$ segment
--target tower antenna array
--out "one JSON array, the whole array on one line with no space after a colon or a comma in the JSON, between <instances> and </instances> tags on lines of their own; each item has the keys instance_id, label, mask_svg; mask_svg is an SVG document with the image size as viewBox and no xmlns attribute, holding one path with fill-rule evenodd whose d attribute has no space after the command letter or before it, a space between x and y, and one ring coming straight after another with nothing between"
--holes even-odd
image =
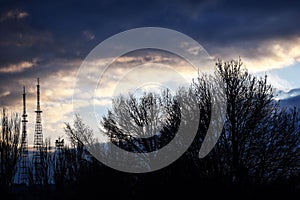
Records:
<instances>
[{"instance_id":1,"label":"tower antenna array","mask_svg":"<svg viewBox=\"0 0 300 200\"><path fill-rule=\"evenodd\" d=\"M27 121L26 104L26 96L25 85L23 88L23 107L22 122L22 129L21 148L21 159L19 177L19 183L24 184L28 184L28 148L27 129L27 125L28 119Z\"/></svg>"},{"instance_id":2,"label":"tower antenna array","mask_svg":"<svg viewBox=\"0 0 300 200\"><path fill-rule=\"evenodd\" d=\"M36 114L36 120L34 138L34 165L35 169L34 171L36 182L40 182L41 181L42 167L42 160L43 146L43 142L42 123L42 118L41 113L42 113L40 105L40 90L39 77L37 80L37 108L35 112Z\"/></svg>"}]
</instances>

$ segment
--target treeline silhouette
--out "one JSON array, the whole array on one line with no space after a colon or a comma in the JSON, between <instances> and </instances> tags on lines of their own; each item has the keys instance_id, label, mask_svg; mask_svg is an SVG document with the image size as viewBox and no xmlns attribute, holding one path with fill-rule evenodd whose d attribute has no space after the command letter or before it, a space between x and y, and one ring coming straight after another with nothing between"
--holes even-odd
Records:
<instances>
[{"instance_id":1,"label":"treeline silhouette","mask_svg":"<svg viewBox=\"0 0 300 200\"><path fill-rule=\"evenodd\" d=\"M108 167L97 160L87 151L86 145L98 144L91 130L77 114L73 123L66 123L64 130L70 141L71 146L58 148L52 153L49 141L45 143L45 147L43 151L43 172L38 183L33 175L34 166L30 166L28 172L28 186L19 189L13 182L19 158L20 121L18 116L9 117L4 110L2 114L2 128L0 142L0 184L1 193L9 195L13 199L74 199L91 198L95 195L99 198L109 197L114 198L133 199L150 198L154 199L182 194L186 198L202 197L205 195L227 197L253 197L260 196L273 197L294 195L300 193L300 144L299 113L296 108L288 110L279 106L279 102L275 100L275 93L273 87L267 83L267 76L261 78L251 75L243 66L241 60L233 60L225 63L219 60L216 64L214 75L200 74L191 84L189 88L179 88L175 95L166 90L160 94L146 93L139 98L132 95L116 97L113 101L112 108L102 119L100 123L102 127L101 131L107 135L112 143L129 152L135 152L142 156L146 152L155 152L168 144L176 135L180 126L184 126L188 131L190 121L199 113L197 120L198 127L196 135L191 145L181 157L170 165L164 168L153 172L136 174L121 172ZM203 158L199 158L199 151L209 128L216 129L221 120L225 121L222 131L217 143L208 155ZM212 107L219 101L226 101L226 107L222 107L216 111L226 113L225 118L214 117ZM140 165L147 164L147 158L143 158ZM217 133L205 139L213 140ZM109 151L109 145L104 148L98 150ZM122 162L122 155L114 155ZM171 149L169 153L174 153L175 149ZM182 145L179 139L178 146Z\"/></svg>"}]
</instances>

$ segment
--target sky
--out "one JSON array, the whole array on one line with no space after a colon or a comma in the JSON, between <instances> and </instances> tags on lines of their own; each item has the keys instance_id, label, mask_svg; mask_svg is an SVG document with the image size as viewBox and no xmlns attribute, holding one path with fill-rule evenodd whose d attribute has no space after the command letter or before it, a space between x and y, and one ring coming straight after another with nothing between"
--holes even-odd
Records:
<instances>
[{"instance_id":1,"label":"sky","mask_svg":"<svg viewBox=\"0 0 300 200\"><path fill-rule=\"evenodd\" d=\"M49 137L53 140L60 136L65 137L63 129L65 121L72 123L73 115L73 100L74 86L80 67L87 56L97 45L109 38L121 32L140 27L161 27L171 29L182 33L194 39L203 47L213 60L220 59L227 61L240 58L249 71L260 76L268 73L269 82L277 89L287 91L300 87L300 1L272 1L248 0L244 1L236 0L210 0L198 1L194 0L152 1L140 1L136 0L128 1L105 0L97 1L54 1L50 0L40 1L4 1L0 1L0 106L5 107L11 112L22 113L22 86L26 86L27 93L28 131L29 145L33 142L36 100L36 79L40 77L41 89L41 105L43 112L43 126L44 138ZM133 79L144 73L151 78L161 74L165 76L172 72L161 70L161 64L170 65L188 75L187 63L175 55L160 51L141 51L129 53L117 59L113 67L107 73L101 98L96 100L101 112L105 112L116 83L122 74L124 74L130 65L142 65L135 74L127 78ZM89 87L91 83L87 82L85 86Z\"/></svg>"}]
</instances>

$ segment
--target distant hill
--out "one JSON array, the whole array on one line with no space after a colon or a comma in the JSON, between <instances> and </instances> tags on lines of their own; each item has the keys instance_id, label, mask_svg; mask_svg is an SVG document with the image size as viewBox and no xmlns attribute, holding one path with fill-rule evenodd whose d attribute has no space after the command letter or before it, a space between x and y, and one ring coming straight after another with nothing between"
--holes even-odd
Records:
<instances>
[{"instance_id":1,"label":"distant hill","mask_svg":"<svg viewBox=\"0 0 300 200\"><path fill-rule=\"evenodd\" d=\"M278 91L277 93L277 97L280 101L280 106L284 107L288 107L293 108L291 107L296 107L300 108L300 88L296 88L287 92L283 91Z\"/></svg>"},{"instance_id":2,"label":"distant hill","mask_svg":"<svg viewBox=\"0 0 300 200\"><path fill-rule=\"evenodd\" d=\"M280 106L285 107L295 107L300 108L300 95L297 96L281 100L280 101Z\"/></svg>"}]
</instances>

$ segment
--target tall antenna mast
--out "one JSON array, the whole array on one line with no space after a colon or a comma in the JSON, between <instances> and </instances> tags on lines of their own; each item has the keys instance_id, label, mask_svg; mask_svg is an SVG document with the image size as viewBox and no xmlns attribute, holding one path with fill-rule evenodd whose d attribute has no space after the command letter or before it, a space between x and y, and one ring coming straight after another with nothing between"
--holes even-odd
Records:
<instances>
[{"instance_id":1,"label":"tall antenna mast","mask_svg":"<svg viewBox=\"0 0 300 200\"><path fill-rule=\"evenodd\" d=\"M27 131L27 122L26 103L26 95L25 86L23 86L23 105L22 124L22 128L21 153L21 160L19 176L19 183L24 184L28 184L28 150Z\"/></svg>"},{"instance_id":2,"label":"tall antenna mast","mask_svg":"<svg viewBox=\"0 0 300 200\"><path fill-rule=\"evenodd\" d=\"M40 90L39 77L37 80L37 108L35 112L36 114L35 134L34 135L34 162L35 172L34 170L35 179L36 183L42 183L41 174L42 176L42 160L43 146L43 142L42 123L42 119L41 114L42 112L40 106Z\"/></svg>"}]
</instances>

